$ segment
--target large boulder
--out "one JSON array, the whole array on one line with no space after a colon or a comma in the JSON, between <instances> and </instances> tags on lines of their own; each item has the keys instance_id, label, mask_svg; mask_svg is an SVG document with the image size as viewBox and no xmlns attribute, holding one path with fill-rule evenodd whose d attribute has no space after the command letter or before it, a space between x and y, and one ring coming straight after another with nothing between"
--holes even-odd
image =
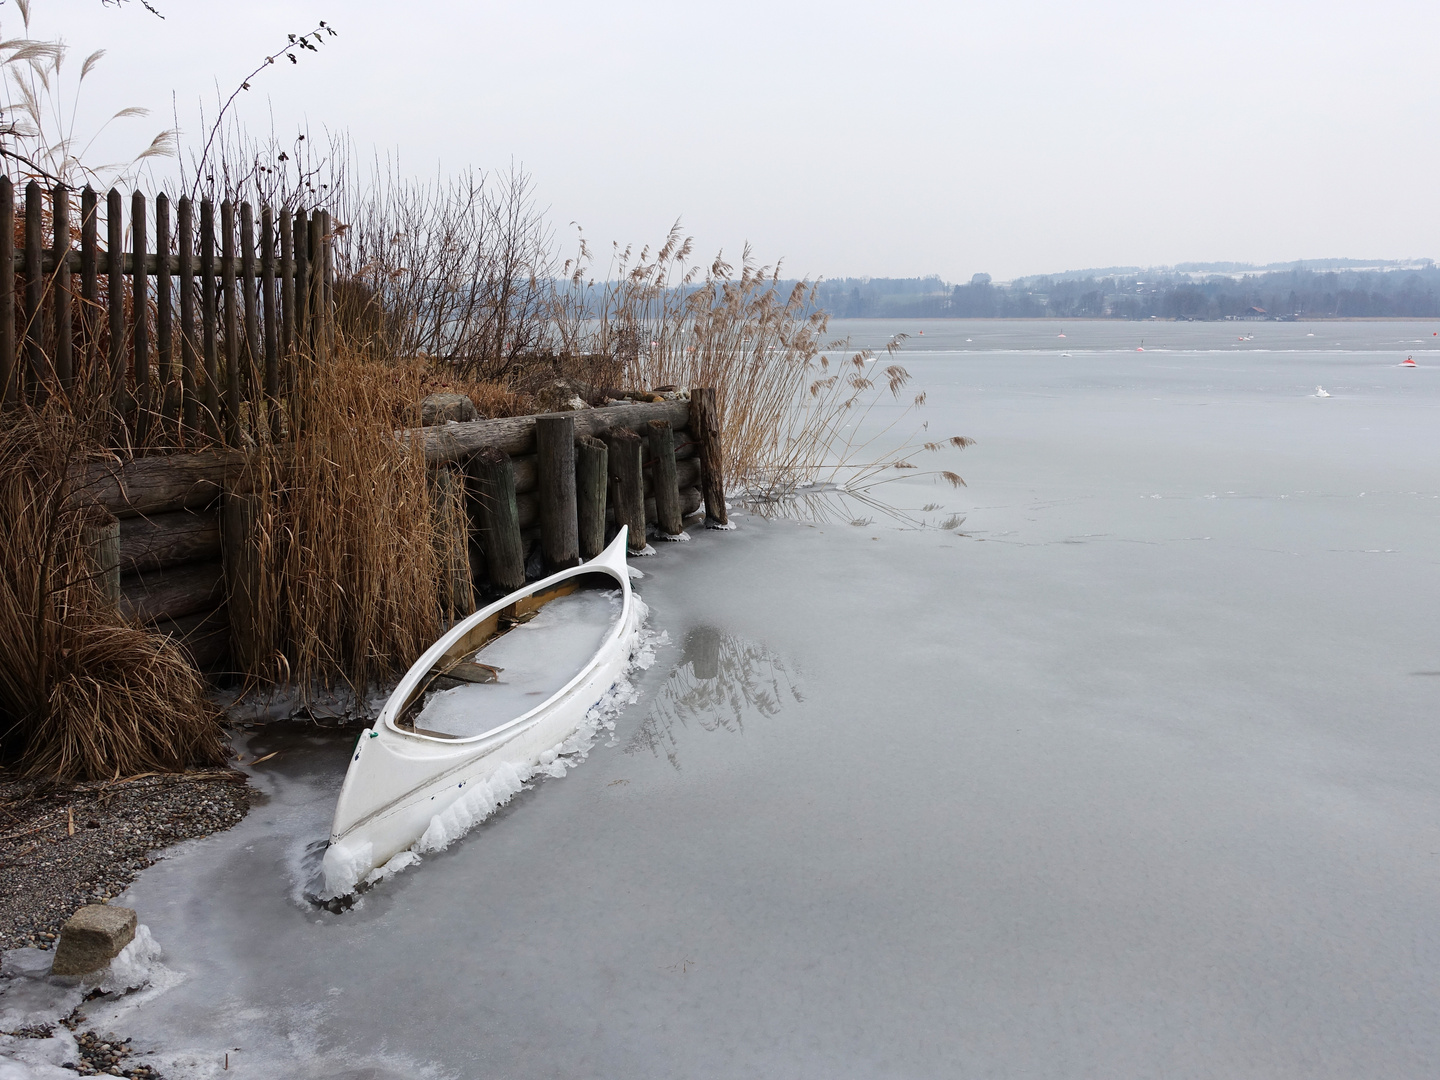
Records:
<instances>
[{"instance_id":1,"label":"large boulder","mask_svg":"<svg viewBox=\"0 0 1440 1080\"><path fill-rule=\"evenodd\" d=\"M106 905L87 905L80 908L63 926L51 970L52 975L80 976L105 968L135 937L137 922L136 910L123 907Z\"/></svg>"},{"instance_id":2,"label":"large boulder","mask_svg":"<svg viewBox=\"0 0 1440 1080\"><path fill-rule=\"evenodd\" d=\"M466 422L478 419L477 411L469 396L457 393L433 393L426 397L421 404L421 426L431 426L442 425L449 422Z\"/></svg>"}]
</instances>

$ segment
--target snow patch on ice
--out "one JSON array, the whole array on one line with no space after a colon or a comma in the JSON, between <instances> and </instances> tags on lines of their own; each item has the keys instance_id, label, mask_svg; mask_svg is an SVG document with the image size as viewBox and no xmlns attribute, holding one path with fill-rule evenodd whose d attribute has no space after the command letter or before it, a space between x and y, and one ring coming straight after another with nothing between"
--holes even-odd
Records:
<instances>
[{"instance_id":1,"label":"snow patch on ice","mask_svg":"<svg viewBox=\"0 0 1440 1080\"><path fill-rule=\"evenodd\" d=\"M69 1030L59 1026L51 1037L40 1039L25 1038L9 1035L0 1035L0 1080L74 1080L77 1072L64 1066L78 1064L79 1052L75 1037Z\"/></svg>"},{"instance_id":2,"label":"snow patch on ice","mask_svg":"<svg viewBox=\"0 0 1440 1080\"><path fill-rule=\"evenodd\" d=\"M669 534L657 531L654 535L659 539L668 542L688 542L691 538L688 533L682 530L679 534Z\"/></svg>"},{"instance_id":3,"label":"snow patch on ice","mask_svg":"<svg viewBox=\"0 0 1440 1080\"><path fill-rule=\"evenodd\" d=\"M707 520L705 528L720 531L734 531L737 526L733 521L725 524L721 524L712 520Z\"/></svg>"}]
</instances>

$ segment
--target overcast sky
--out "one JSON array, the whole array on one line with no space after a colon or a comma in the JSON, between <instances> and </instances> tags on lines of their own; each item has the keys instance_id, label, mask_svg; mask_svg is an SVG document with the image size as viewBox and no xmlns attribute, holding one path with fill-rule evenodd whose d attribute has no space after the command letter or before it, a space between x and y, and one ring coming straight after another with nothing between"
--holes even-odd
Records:
<instances>
[{"instance_id":1,"label":"overcast sky","mask_svg":"<svg viewBox=\"0 0 1440 1080\"><path fill-rule=\"evenodd\" d=\"M1399 258L1440 255L1439 3L1314 0L1304 3L800 2L654 3L311 0L154 0L163 22L132 1L119 11L92 0L33 0L35 36L64 35L77 58L100 46L110 51L85 83L82 118L125 105L150 106L155 116L115 125L106 146L136 148L169 119L173 90L187 139L199 137L195 108L231 88L286 36L327 20L340 31L319 53L266 70L245 96L243 115L258 128L347 129L359 146L393 152L415 173L525 165L558 230L577 220L593 242L656 240L678 216L703 252L737 254L745 241L798 276L1011 276L1084 267L1229 259L1259 262L1334 256ZM13 0L0 6L0 30L7 39L21 32Z\"/></svg>"}]
</instances>

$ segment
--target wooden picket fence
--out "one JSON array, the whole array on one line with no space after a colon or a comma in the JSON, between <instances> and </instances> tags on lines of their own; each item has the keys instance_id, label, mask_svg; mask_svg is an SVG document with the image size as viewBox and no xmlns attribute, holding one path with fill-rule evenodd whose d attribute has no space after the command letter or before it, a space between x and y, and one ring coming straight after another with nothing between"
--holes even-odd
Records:
<instances>
[{"instance_id":1,"label":"wooden picket fence","mask_svg":"<svg viewBox=\"0 0 1440 1080\"><path fill-rule=\"evenodd\" d=\"M89 185L78 195L66 185L27 184L18 218L13 182L0 176L0 407L23 401L38 405L61 393L69 401L99 402L110 444L134 451L226 446L237 448L266 434L278 441L296 428L287 408L302 364L325 360L334 344L332 227L329 212L262 206L257 217L251 203L209 200L176 199L172 230L171 201L163 192L152 203L138 190L130 198L128 245L122 194L113 188L104 199L105 245L100 243L100 196Z\"/></svg>"}]
</instances>

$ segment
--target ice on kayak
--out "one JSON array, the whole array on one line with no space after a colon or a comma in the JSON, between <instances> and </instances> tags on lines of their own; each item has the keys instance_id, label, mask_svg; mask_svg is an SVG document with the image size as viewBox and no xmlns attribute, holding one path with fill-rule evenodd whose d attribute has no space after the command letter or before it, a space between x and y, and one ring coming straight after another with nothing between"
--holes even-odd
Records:
<instances>
[{"instance_id":1,"label":"ice on kayak","mask_svg":"<svg viewBox=\"0 0 1440 1080\"><path fill-rule=\"evenodd\" d=\"M623 674L587 712L580 726L564 740L539 755L537 760L503 764L488 781L476 783L444 810L434 815L419 842L372 870L372 849L368 843L351 850L336 844L326 852L324 870L328 893L344 896L362 882L368 888L419 862L422 855L444 850L528 787L536 775L559 778L585 760L601 732L614 733L616 716L640 697L631 676L654 665L657 649L669 642L668 633L647 628L648 609L639 596L632 594L640 627ZM540 621L544 611L535 620L508 633L501 641ZM614 598L618 616L618 593L599 595ZM493 655L487 648L481 654L489 663ZM497 684L486 684L476 690L493 690ZM558 600L546 608L558 606Z\"/></svg>"}]
</instances>

